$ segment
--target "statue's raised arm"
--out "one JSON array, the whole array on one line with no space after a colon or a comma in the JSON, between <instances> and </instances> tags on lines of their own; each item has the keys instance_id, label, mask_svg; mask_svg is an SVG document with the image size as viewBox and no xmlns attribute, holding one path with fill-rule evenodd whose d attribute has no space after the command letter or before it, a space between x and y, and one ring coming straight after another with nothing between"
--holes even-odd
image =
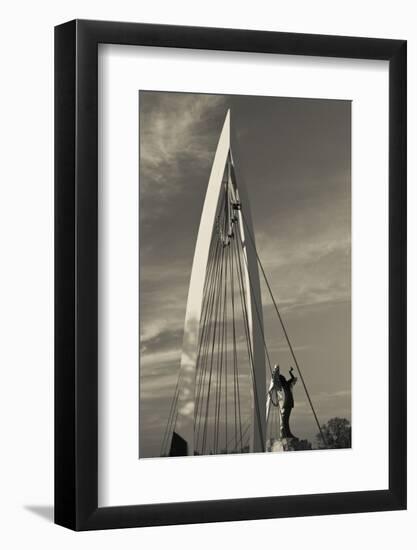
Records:
<instances>
[{"instance_id":1,"label":"statue's raised arm","mask_svg":"<svg viewBox=\"0 0 417 550\"><path fill-rule=\"evenodd\" d=\"M293 387L296 383L298 379L299 378L295 377L293 373L294 369L292 366L289 371L290 377L289 383L292 389Z\"/></svg>"}]
</instances>

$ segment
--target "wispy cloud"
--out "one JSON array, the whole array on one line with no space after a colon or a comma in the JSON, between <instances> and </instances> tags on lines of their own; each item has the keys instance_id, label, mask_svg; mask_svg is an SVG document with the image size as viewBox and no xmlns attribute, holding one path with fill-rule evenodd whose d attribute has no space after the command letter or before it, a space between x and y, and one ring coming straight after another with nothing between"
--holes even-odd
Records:
<instances>
[{"instance_id":1,"label":"wispy cloud","mask_svg":"<svg viewBox=\"0 0 417 550\"><path fill-rule=\"evenodd\" d=\"M350 237L345 233L338 238L327 234L309 236L305 238L300 238L298 245L291 240L280 238L273 239L263 232L256 235L259 254L267 277L274 293L274 297L285 310L300 306L304 307L319 304L350 300L351 293L350 282L350 260L351 248ZM263 297L264 305L270 305L272 301L268 292L264 288Z\"/></svg>"},{"instance_id":2,"label":"wispy cloud","mask_svg":"<svg viewBox=\"0 0 417 550\"><path fill-rule=\"evenodd\" d=\"M181 348L160 352L154 352L150 354L142 353L140 363L141 367L163 367L165 364L174 362L179 363L181 355ZM146 373L144 373L144 374L146 378Z\"/></svg>"},{"instance_id":3,"label":"wispy cloud","mask_svg":"<svg viewBox=\"0 0 417 550\"><path fill-rule=\"evenodd\" d=\"M182 176L185 162L194 165L207 165L212 158L214 151L213 143L207 127L212 121L213 110L224 104L224 99L220 96L214 96L190 94L159 94L142 92L140 98L143 103L141 114L140 154L141 158L141 184L145 192L151 187L153 193L161 194L161 200L167 200L170 194L181 192L181 185L173 185L173 179Z\"/></svg>"}]
</instances>

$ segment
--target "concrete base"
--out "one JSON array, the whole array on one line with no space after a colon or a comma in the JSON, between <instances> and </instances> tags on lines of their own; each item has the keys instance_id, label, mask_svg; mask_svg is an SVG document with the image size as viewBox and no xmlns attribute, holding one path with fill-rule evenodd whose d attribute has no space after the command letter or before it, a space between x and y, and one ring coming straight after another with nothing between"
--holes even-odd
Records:
<instances>
[{"instance_id":1,"label":"concrete base","mask_svg":"<svg viewBox=\"0 0 417 550\"><path fill-rule=\"evenodd\" d=\"M284 445L283 444L281 440L269 439L267 442L266 448L266 452L281 452L285 451Z\"/></svg>"},{"instance_id":2,"label":"concrete base","mask_svg":"<svg viewBox=\"0 0 417 550\"><path fill-rule=\"evenodd\" d=\"M266 447L266 452L280 452L295 451L299 450L298 447L299 439L295 437L291 438L283 438L279 440L277 439L268 439Z\"/></svg>"}]
</instances>

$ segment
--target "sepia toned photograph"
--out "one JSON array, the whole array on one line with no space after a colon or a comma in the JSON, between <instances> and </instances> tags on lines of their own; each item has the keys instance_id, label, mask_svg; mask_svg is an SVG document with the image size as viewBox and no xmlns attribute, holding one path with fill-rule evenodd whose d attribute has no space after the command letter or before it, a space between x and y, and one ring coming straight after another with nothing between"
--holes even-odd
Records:
<instances>
[{"instance_id":1,"label":"sepia toned photograph","mask_svg":"<svg viewBox=\"0 0 417 550\"><path fill-rule=\"evenodd\" d=\"M139 91L139 295L140 331L139 384L139 458L345 449L352 447L351 404L351 101L344 100L182 93L158 91Z\"/></svg>"}]
</instances>

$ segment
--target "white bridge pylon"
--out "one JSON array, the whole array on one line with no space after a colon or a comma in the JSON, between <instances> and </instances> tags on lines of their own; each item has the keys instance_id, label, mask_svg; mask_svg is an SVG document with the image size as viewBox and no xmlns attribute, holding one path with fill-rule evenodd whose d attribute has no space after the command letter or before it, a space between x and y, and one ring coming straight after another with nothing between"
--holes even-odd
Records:
<instances>
[{"instance_id":1,"label":"white bridge pylon","mask_svg":"<svg viewBox=\"0 0 417 550\"><path fill-rule=\"evenodd\" d=\"M178 389L178 404L176 421L173 430L187 443L187 455L194 455L195 445L194 437L195 425L196 373L205 278L208 265L210 245L226 167L231 163L234 178L229 174L241 207L237 214L239 218L239 230L245 259L244 266L244 274L246 281L246 301L248 309L249 334L253 356L253 377L251 401L251 425L250 452L265 452L266 436L266 381L261 292L257 258L252 220L247 192L238 165L238 143L231 130L230 110L228 111L223 126L216 151L210 175L200 222L191 273L185 320ZM251 237L246 238L245 229L250 232Z\"/></svg>"}]
</instances>

